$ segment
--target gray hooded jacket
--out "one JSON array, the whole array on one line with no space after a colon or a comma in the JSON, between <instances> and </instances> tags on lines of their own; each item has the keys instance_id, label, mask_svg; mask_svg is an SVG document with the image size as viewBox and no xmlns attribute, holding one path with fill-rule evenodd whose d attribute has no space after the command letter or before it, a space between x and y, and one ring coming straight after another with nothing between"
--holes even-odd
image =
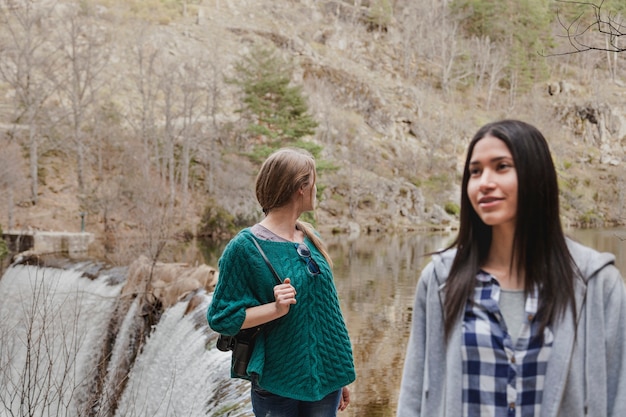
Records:
<instances>
[{"instance_id":1,"label":"gray hooded jacket","mask_svg":"<svg viewBox=\"0 0 626 417\"><path fill-rule=\"evenodd\" d=\"M624 282L614 263L615 259L612 254L602 253L568 240L568 246L573 258L584 277L575 282L577 320L569 309L562 319L551 326L554 336L554 343L548 365L544 388L540 417L626 417L626 294ZM422 272L417 288L412 320L412 326L407 349L396 417L462 417L462 389L461 326L456 326L447 345L444 341L442 300L442 290L455 253L453 249L435 256Z\"/></svg>"}]
</instances>

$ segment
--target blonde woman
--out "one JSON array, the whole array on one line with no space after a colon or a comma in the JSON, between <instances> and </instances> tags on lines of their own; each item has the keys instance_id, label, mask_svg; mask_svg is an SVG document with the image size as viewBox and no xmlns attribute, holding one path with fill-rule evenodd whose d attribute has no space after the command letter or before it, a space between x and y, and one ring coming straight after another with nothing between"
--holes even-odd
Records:
<instances>
[{"instance_id":1,"label":"blonde woman","mask_svg":"<svg viewBox=\"0 0 626 417\"><path fill-rule=\"evenodd\" d=\"M301 214L314 209L316 198L316 171L314 158L305 151L285 147L270 155L262 166L256 180L256 197L266 217L257 224L243 230L229 242L219 261L219 280L207 316L211 329L223 334L234 335L240 330L270 322L257 338L245 379L251 380L251 400L255 417L335 417L338 410L344 410L350 401L348 385L356 380L350 339L341 311L331 269L332 262L318 234L310 225L298 220ZM284 282L277 285L271 272L252 241L257 241Z\"/></svg>"}]
</instances>

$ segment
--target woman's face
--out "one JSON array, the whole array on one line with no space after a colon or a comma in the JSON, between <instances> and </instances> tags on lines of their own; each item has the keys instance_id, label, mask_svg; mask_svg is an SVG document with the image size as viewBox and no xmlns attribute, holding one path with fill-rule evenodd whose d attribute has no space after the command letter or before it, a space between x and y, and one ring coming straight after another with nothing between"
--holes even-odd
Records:
<instances>
[{"instance_id":1,"label":"woman's face","mask_svg":"<svg viewBox=\"0 0 626 417\"><path fill-rule=\"evenodd\" d=\"M469 180L467 186L467 193L473 208L485 224L493 227L504 226L514 226L517 208L518 184L517 174L511 152L503 141L495 137L488 135L479 140L474 146L469 165Z\"/></svg>"}]
</instances>

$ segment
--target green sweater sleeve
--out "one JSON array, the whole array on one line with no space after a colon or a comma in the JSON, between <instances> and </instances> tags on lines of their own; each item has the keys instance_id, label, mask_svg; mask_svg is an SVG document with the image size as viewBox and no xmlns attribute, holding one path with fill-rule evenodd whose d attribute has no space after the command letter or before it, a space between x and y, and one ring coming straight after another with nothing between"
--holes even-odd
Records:
<instances>
[{"instance_id":1,"label":"green sweater sleeve","mask_svg":"<svg viewBox=\"0 0 626 417\"><path fill-rule=\"evenodd\" d=\"M245 229L234 238L227 245L218 263L219 275L217 284L207 314L209 326L216 332L232 336L238 332L245 319L247 308L267 303L274 301L273 292L275 281L269 270L252 241L253 235Z\"/></svg>"}]
</instances>

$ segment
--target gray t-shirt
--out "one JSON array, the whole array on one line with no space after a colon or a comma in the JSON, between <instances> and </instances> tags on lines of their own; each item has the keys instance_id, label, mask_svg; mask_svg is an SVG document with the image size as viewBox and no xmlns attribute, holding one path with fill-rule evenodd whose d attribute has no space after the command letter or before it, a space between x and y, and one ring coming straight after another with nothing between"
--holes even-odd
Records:
<instances>
[{"instance_id":1,"label":"gray t-shirt","mask_svg":"<svg viewBox=\"0 0 626 417\"><path fill-rule=\"evenodd\" d=\"M283 242L289 241L277 235L265 227L257 223L251 227L251 232L256 236L260 238L265 240Z\"/></svg>"},{"instance_id":2,"label":"gray t-shirt","mask_svg":"<svg viewBox=\"0 0 626 417\"><path fill-rule=\"evenodd\" d=\"M525 313L525 297L524 290L506 290L500 289L499 307L514 345L515 345L519 336L523 322L526 316Z\"/></svg>"}]
</instances>

